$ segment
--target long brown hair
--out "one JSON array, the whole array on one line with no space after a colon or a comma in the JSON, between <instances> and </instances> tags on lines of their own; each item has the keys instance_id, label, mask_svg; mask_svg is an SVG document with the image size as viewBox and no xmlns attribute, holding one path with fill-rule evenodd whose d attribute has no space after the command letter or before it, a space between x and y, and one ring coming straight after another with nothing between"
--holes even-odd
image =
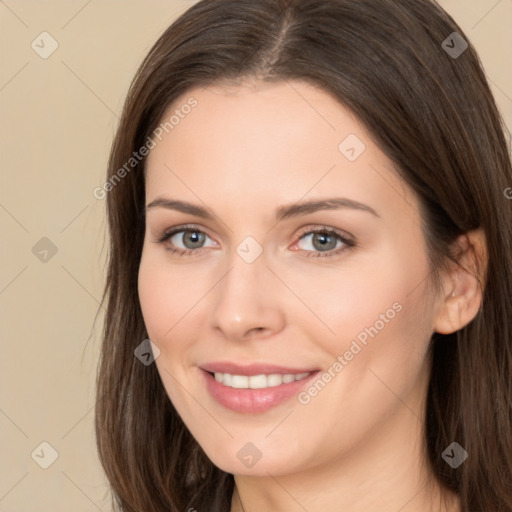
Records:
<instances>
[{"instance_id":1,"label":"long brown hair","mask_svg":"<svg viewBox=\"0 0 512 512\"><path fill-rule=\"evenodd\" d=\"M106 194L109 237L108 274L102 302L107 305L98 378L95 424L99 455L113 492L113 501L123 512L228 511L234 484L232 475L220 470L207 457L184 425L165 392L155 365L144 366L134 355L135 348L147 337L137 293L137 278L144 237L145 157L125 167L134 153L146 144L170 104L193 87L253 77L268 81L303 80L333 94L363 122L376 144L394 163L399 174L419 196L433 282L447 261L455 259L450 248L458 236L480 227L486 235L488 261L482 307L471 324L451 335L433 334L429 350L433 364L428 394L425 429L429 466L439 481L459 495L463 512L512 510L512 203L503 192L512 186L512 172L501 118L475 50L459 26L433 0L201 0L184 13L159 38L139 68L129 90L111 152L107 178L111 184ZM440 455L455 440L470 454L464 464L453 470ZM459 56L448 49L455 46L453 31L469 45ZM465 47L459 38L457 50Z\"/></svg>"}]
</instances>

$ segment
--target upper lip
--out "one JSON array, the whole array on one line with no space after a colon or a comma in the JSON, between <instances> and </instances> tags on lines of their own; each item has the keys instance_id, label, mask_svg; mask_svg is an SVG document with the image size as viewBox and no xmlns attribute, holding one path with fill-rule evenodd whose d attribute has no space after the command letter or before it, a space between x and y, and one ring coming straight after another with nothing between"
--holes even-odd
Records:
<instances>
[{"instance_id":1,"label":"upper lip","mask_svg":"<svg viewBox=\"0 0 512 512\"><path fill-rule=\"evenodd\" d=\"M200 366L205 371L213 373L226 373L234 375L245 375L250 376L264 374L297 374L313 372L318 370L318 368L302 368L281 366L268 363L263 363L243 364L231 362L226 362L219 361L204 364Z\"/></svg>"}]
</instances>

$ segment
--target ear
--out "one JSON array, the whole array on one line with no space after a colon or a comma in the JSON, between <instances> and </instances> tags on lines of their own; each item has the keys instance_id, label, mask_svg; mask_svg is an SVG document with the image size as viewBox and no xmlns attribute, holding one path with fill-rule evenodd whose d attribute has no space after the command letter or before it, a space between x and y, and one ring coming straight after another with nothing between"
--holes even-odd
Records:
<instances>
[{"instance_id":1,"label":"ear","mask_svg":"<svg viewBox=\"0 0 512 512\"><path fill-rule=\"evenodd\" d=\"M460 264L451 263L451 269L443 276L443 292L439 298L437 312L434 319L433 330L441 334L449 334L460 330L472 321L477 314L482 304L485 275L487 266L487 249L484 232L480 229L476 229L459 236L455 243L455 255Z\"/></svg>"}]
</instances>

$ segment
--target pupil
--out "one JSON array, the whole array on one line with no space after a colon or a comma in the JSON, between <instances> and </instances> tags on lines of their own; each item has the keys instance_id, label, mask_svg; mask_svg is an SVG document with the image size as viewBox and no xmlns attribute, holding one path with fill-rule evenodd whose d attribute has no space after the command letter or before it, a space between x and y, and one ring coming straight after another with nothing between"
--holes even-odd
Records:
<instances>
[{"instance_id":1,"label":"pupil","mask_svg":"<svg viewBox=\"0 0 512 512\"><path fill-rule=\"evenodd\" d=\"M327 250L335 248L336 242L335 238L330 235L318 233L314 234L313 241L313 245L314 245L316 249L325 250ZM325 243L329 238L331 239L331 243ZM316 246L315 242L319 242L317 241L321 242L319 246Z\"/></svg>"},{"instance_id":2,"label":"pupil","mask_svg":"<svg viewBox=\"0 0 512 512\"><path fill-rule=\"evenodd\" d=\"M205 234L196 232L190 231L192 232L186 232L184 236L184 243L187 247L187 241L193 246L188 248L195 248L200 247L204 240L204 235Z\"/></svg>"}]
</instances>

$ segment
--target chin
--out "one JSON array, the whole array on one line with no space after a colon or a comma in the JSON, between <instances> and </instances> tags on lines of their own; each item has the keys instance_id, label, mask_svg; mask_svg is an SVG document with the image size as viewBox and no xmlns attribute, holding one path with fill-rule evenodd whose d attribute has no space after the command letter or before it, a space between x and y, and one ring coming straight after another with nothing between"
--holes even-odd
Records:
<instances>
[{"instance_id":1,"label":"chin","mask_svg":"<svg viewBox=\"0 0 512 512\"><path fill-rule=\"evenodd\" d=\"M217 446L209 450L202 447L208 457L216 467L228 473L236 475L269 477L269 475L278 476L298 471L296 458L289 454L287 455L280 453L271 447L259 449L254 444L250 442L232 443L227 446L221 447ZM290 462L290 458L295 461L293 467Z\"/></svg>"}]
</instances>

